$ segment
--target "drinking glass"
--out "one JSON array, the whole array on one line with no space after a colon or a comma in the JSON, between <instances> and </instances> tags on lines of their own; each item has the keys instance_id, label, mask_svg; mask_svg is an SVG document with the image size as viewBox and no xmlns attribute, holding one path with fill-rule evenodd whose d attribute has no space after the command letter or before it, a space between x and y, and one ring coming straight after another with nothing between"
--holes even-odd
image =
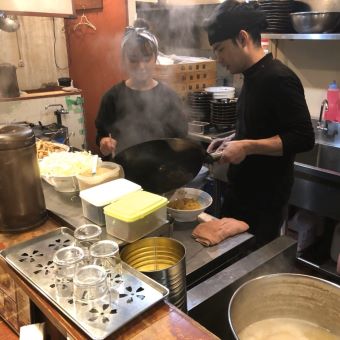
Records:
<instances>
[{"instance_id":1,"label":"drinking glass","mask_svg":"<svg viewBox=\"0 0 340 340\"><path fill-rule=\"evenodd\" d=\"M75 301L86 302L84 303L92 302L100 304L101 303L110 303L108 293L109 292L107 282L107 274L104 268L96 265L87 265L77 269L75 273L73 282L74 284L74 291L73 296Z\"/></svg>"},{"instance_id":2,"label":"drinking glass","mask_svg":"<svg viewBox=\"0 0 340 340\"><path fill-rule=\"evenodd\" d=\"M121 260L119 254L119 248L117 243L111 240L103 240L97 242L90 247L90 255L92 258L93 264L100 266L104 268L107 274L107 280L109 288L112 293L118 294L118 289L122 282L122 269Z\"/></svg>"},{"instance_id":3,"label":"drinking glass","mask_svg":"<svg viewBox=\"0 0 340 340\"><path fill-rule=\"evenodd\" d=\"M100 240L101 235L102 231L102 228L97 225L93 224L85 224L76 228L74 232L75 244L75 246L77 246L83 249L86 262L90 263L90 259L89 250L90 246Z\"/></svg>"},{"instance_id":4,"label":"drinking glass","mask_svg":"<svg viewBox=\"0 0 340 340\"><path fill-rule=\"evenodd\" d=\"M74 274L76 270L79 266L83 265L84 253L83 249L79 247L73 246L69 246L60 249L54 254L53 259L54 264L56 265L54 281L55 281L56 291L58 297L72 297L73 293L73 280Z\"/></svg>"}]
</instances>

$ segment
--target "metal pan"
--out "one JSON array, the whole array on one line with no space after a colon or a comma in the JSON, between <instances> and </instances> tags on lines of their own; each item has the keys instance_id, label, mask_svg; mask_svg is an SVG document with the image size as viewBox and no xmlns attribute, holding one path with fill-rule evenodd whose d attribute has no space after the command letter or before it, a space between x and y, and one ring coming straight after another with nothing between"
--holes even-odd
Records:
<instances>
[{"instance_id":1,"label":"metal pan","mask_svg":"<svg viewBox=\"0 0 340 340\"><path fill-rule=\"evenodd\" d=\"M204 163L210 163L220 158L220 154L208 154L204 148L199 144L191 140L175 138L163 139L145 142L131 147L122 151L115 156L114 161L123 167L126 179L130 180L142 186L143 189L154 193L165 193L176 189L190 182L198 173Z\"/></svg>"}]
</instances>

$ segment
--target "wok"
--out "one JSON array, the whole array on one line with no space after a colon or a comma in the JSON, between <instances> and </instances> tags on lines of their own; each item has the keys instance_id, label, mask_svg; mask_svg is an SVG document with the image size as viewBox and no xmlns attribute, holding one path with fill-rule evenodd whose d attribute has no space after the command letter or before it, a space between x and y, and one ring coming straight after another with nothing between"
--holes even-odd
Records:
<instances>
[{"instance_id":1,"label":"wok","mask_svg":"<svg viewBox=\"0 0 340 340\"><path fill-rule=\"evenodd\" d=\"M144 190L159 194L168 192L176 189L190 182L198 173L204 163L210 163L220 158L220 153L208 154L204 148L199 144L191 140L176 138L166 139L154 140L138 144L122 151L115 156L114 161L122 166L124 170L126 179L130 180L142 186Z\"/></svg>"}]
</instances>

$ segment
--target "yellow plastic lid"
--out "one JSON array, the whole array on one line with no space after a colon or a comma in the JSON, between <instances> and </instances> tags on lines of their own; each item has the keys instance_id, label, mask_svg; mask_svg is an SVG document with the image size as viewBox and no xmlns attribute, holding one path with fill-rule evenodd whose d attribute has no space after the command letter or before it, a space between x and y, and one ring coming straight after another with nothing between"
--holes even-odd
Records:
<instances>
[{"instance_id":1,"label":"yellow plastic lid","mask_svg":"<svg viewBox=\"0 0 340 340\"><path fill-rule=\"evenodd\" d=\"M155 211L167 205L168 201L165 197L148 192L144 191L136 191L128 194L114 202L104 208L104 213L109 216L126 222L134 222L145 217Z\"/></svg>"}]
</instances>

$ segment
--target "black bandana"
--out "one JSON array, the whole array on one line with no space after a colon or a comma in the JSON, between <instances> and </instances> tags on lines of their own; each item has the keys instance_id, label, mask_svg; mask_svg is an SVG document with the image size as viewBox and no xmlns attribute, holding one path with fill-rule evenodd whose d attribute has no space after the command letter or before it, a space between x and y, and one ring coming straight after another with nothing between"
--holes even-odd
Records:
<instances>
[{"instance_id":1,"label":"black bandana","mask_svg":"<svg viewBox=\"0 0 340 340\"><path fill-rule=\"evenodd\" d=\"M251 4L245 3L238 3L237 1L229 0L231 1L226 1L217 7L211 17L206 20L205 21L204 25L207 32L210 45L225 40L236 37L241 30L247 30L258 27L261 33L267 26L267 22L265 16L265 14Z\"/></svg>"}]
</instances>

